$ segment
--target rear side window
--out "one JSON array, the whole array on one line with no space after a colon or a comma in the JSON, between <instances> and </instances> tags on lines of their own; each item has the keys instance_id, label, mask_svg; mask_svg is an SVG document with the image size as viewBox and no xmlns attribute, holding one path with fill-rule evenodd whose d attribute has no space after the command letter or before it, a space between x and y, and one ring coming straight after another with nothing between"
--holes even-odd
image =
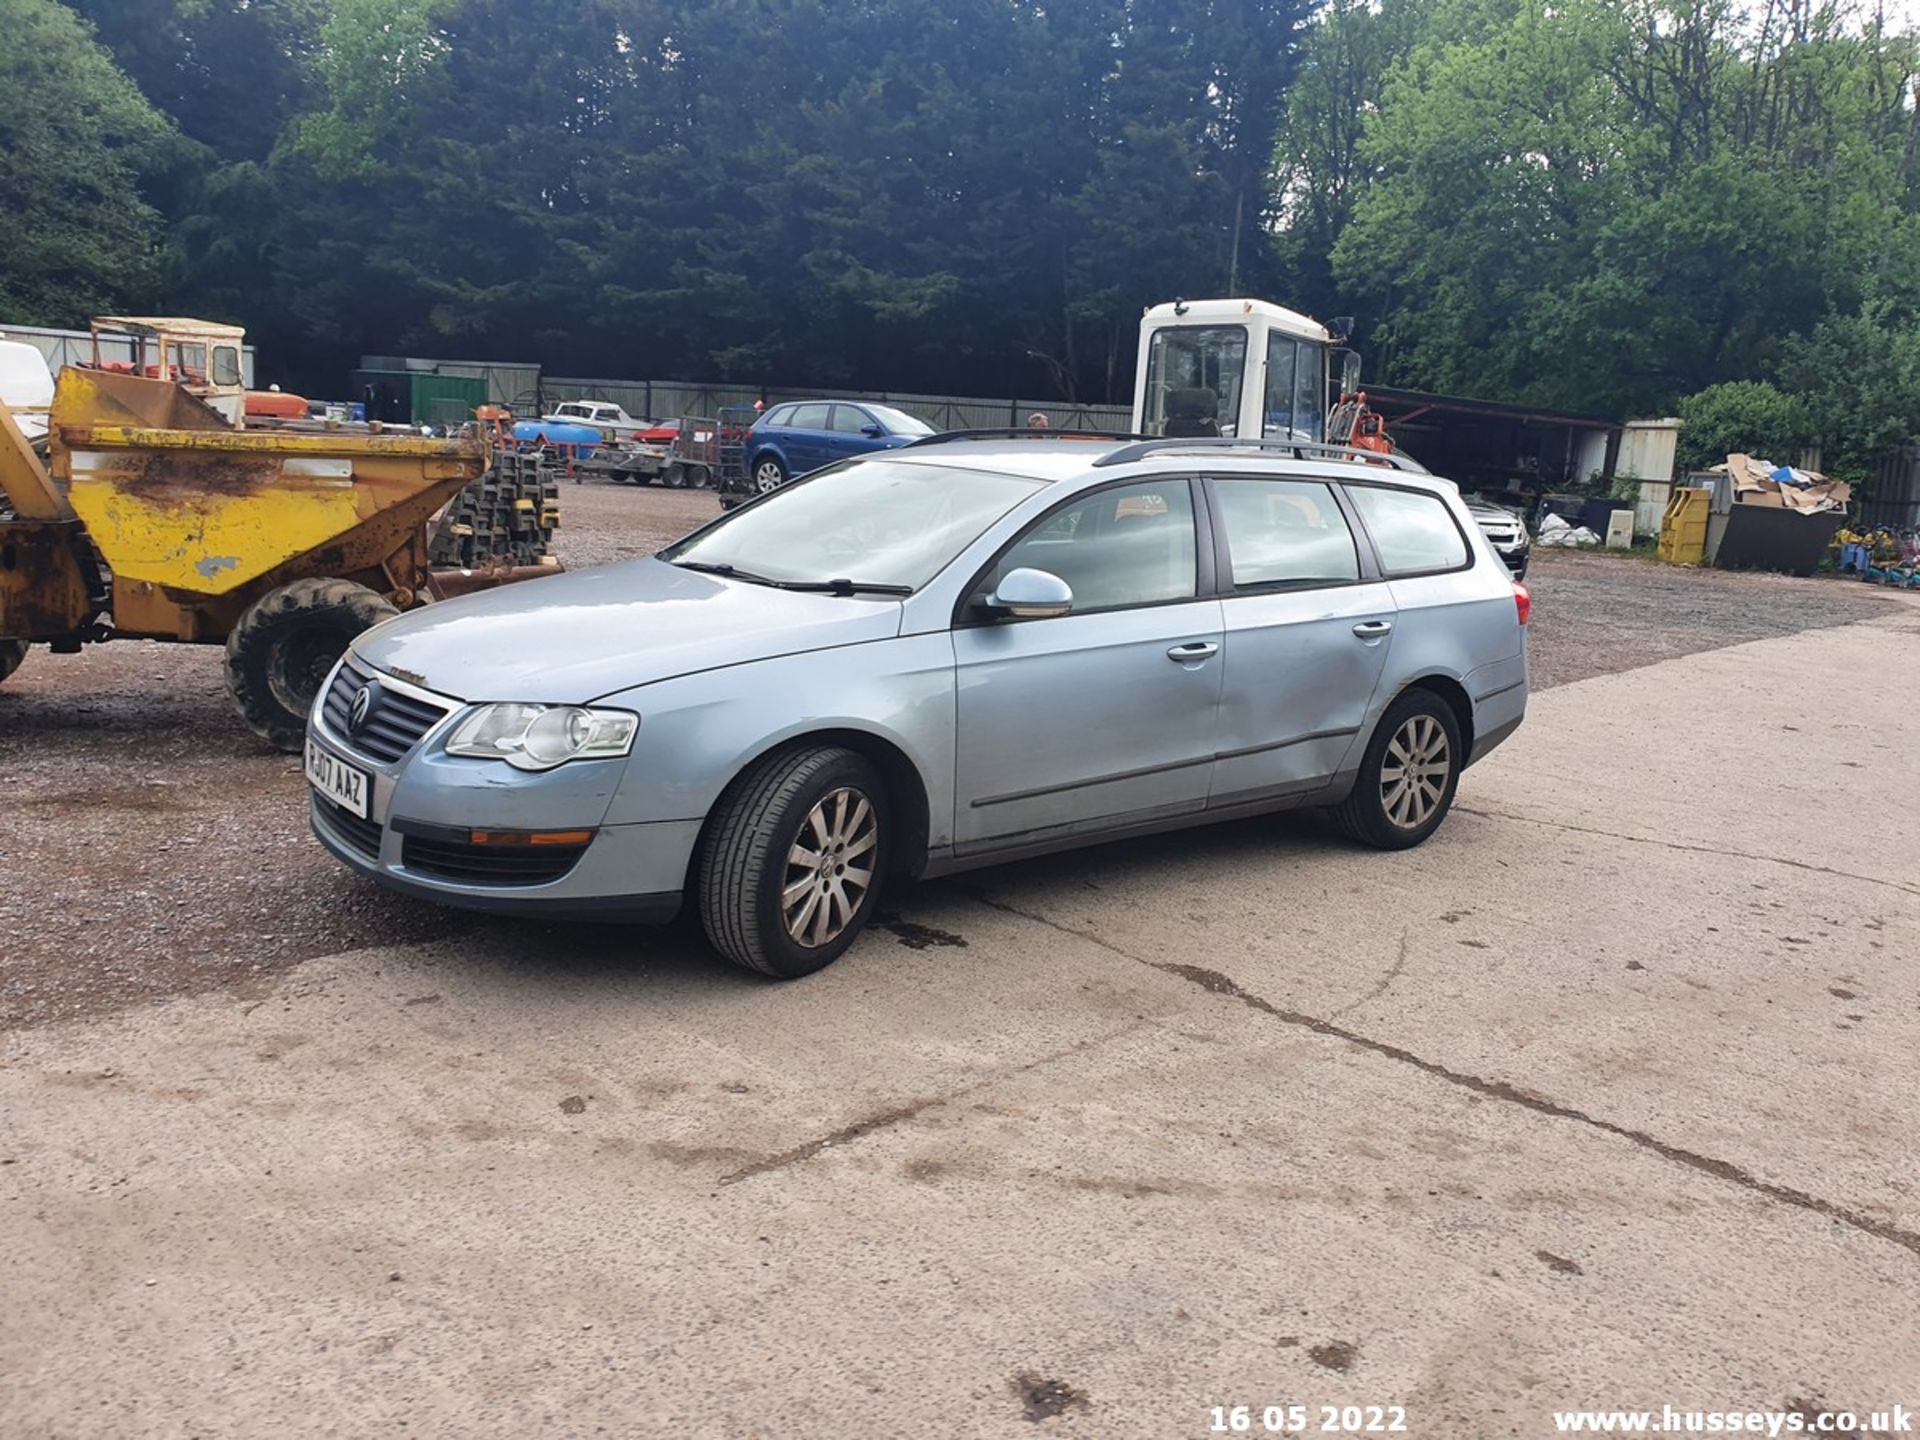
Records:
<instances>
[{"instance_id":1,"label":"rear side window","mask_svg":"<svg viewBox=\"0 0 1920 1440\"><path fill-rule=\"evenodd\" d=\"M769 426L783 426L789 424L794 407L790 406L780 406L765 414L759 423Z\"/></svg>"},{"instance_id":2,"label":"rear side window","mask_svg":"<svg viewBox=\"0 0 1920 1440\"><path fill-rule=\"evenodd\" d=\"M829 405L824 404L805 404L796 406L791 414L783 423L794 428L823 429L828 428Z\"/></svg>"},{"instance_id":3,"label":"rear side window","mask_svg":"<svg viewBox=\"0 0 1920 1440\"><path fill-rule=\"evenodd\" d=\"M1348 489L1379 554L1382 568L1388 577L1463 568L1470 562L1467 542L1446 506L1438 497L1420 492L1367 486L1354 486Z\"/></svg>"},{"instance_id":4,"label":"rear side window","mask_svg":"<svg viewBox=\"0 0 1920 1440\"><path fill-rule=\"evenodd\" d=\"M1328 484L1285 480L1227 479L1214 481L1214 490L1230 553L1232 585L1237 589L1341 584L1359 579L1355 540Z\"/></svg>"}]
</instances>

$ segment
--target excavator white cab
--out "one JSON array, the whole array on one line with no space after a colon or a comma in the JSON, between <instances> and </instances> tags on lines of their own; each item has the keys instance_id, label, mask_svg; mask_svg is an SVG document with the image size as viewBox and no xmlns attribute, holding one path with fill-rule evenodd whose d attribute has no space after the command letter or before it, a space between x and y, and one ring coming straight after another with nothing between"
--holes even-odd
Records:
<instances>
[{"instance_id":1,"label":"excavator white cab","mask_svg":"<svg viewBox=\"0 0 1920 1440\"><path fill-rule=\"evenodd\" d=\"M1357 364L1351 352L1337 348L1345 336L1298 312L1255 299L1176 300L1148 308L1142 321L1132 423L1134 433L1170 437L1239 437L1325 441L1328 413L1337 397L1329 383L1357 383ZM1343 377L1331 374L1334 356L1342 357Z\"/></svg>"}]
</instances>

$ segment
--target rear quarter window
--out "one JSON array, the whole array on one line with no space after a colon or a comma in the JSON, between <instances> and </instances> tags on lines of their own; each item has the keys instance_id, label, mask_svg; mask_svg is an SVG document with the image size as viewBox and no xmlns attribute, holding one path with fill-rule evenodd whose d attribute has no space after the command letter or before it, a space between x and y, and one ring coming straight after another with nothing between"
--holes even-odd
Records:
<instances>
[{"instance_id":1,"label":"rear quarter window","mask_svg":"<svg viewBox=\"0 0 1920 1440\"><path fill-rule=\"evenodd\" d=\"M1420 492L1372 486L1351 486L1349 491L1378 553L1383 572L1390 577L1461 569L1471 563L1468 542L1443 501L1439 497Z\"/></svg>"}]
</instances>

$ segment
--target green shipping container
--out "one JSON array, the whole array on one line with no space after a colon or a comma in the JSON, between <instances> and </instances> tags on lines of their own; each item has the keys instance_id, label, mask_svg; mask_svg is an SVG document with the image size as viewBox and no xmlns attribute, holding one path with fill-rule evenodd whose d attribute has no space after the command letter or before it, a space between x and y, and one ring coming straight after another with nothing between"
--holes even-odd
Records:
<instances>
[{"instance_id":1,"label":"green shipping container","mask_svg":"<svg viewBox=\"0 0 1920 1440\"><path fill-rule=\"evenodd\" d=\"M487 387L484 378L444 375L425 372L411 372L411 419L413 424L458 427L472 420L474 409L487 403Z\"/></svg>"}]
</instances>

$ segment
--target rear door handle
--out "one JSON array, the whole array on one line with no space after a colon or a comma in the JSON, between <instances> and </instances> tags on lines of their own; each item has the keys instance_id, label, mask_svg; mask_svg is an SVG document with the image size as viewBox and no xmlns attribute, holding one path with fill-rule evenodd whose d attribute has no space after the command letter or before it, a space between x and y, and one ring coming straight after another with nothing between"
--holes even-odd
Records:
<instances>
[{"instance_id":1,"label":"rear door handle","mask_svg":"<svg viewBox=\"0 0 1920 1440\"><path fill-rule=\"evenodd\" d=\"M1393 628L1392 622L1385 620L1372 620L1358 623L1352 627L1355 635L1363 639L1374 639L1387 635Z\"/></svg>"},{"instance_id":2,"label":"rear door handle","mask_svg":"<svg viewBox=\"0 0 1920 1440\"><path fill-rule=\"evenodd\" d=\"M1169 658L1178 663L1188 663L1204 660L1216 654L1220 647L1216 642L1190 642L1170 648L1167 652Z\"/></svg>"}]
</instances>

